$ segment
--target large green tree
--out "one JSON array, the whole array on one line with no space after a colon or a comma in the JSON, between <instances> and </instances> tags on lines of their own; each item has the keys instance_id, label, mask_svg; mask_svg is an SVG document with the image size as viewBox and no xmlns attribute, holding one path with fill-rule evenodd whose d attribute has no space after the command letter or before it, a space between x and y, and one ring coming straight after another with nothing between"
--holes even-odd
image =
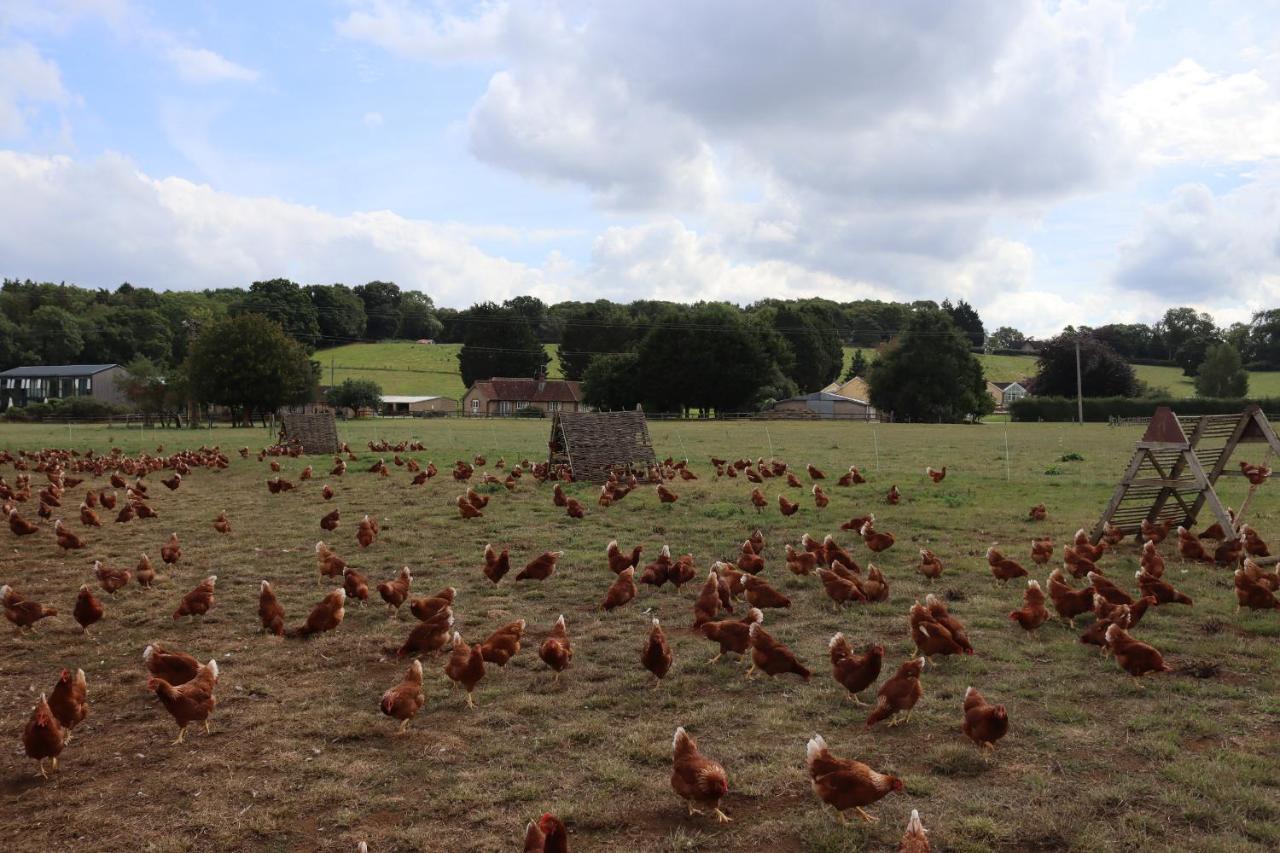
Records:
<instances>
[{"instance_id":1,"label":"large green tree","mask_svg":"<svg viewBox=\"0 0 1280 853\"><path fill-rule=\"evenodd\" d=\"M638 355L634 353L614 353L598 355L590 363L582 376L584 401L589 405L602 410L616 410L633 409L641 400L637 380Z\"/></svg>"},{"instance_id":2,"label":"large green tree","mask_svg":"<svg viewBox=\"0 0 1280 853\"><path fill-rule=\"evenodd\" d=\"M326 402L336 409L349 409L358 416L361 409L377 409L381 402L382 392L381 386L373 380L349 378L330 388L326 392Z\"/></svg>"},{"instance_id":3,"label":"large green tree","mask_svg":"<svg viewBox=\"0 0 1280 853\"><path fill-rule=\"evenodd\" d=\"M636 339L635 327L631 315L622 307L605 299L589 303L570 303L558 307L557 318L562 330L559 351L559 363L566 378L576 380L584 378L588 367L601 353L625 353L634 347Z\"/></svg>"},{"instance_id":4,"label":"large green tree","mask_svg":"<svg viewBox=\"0 0 1280 853\"><path fill-rule=\"evenodd\" d=\"M396 334L400 320L400 306L402 295L400 289L395 283L378 281L372 281L354 288L355 294L363 301L367 318L367 336L372 340L381 340L393 338Z\"/></svg>"},{"instance_id":5,"label":"large green tree","mask_svg":"<svg viewBox=\"0 0 1280 853\"><path fill-rule=\"evenodd\" d=\"M400 317L397 333L398 337L409 340L430 339L438 338L444 325L437 319L433 300L426 294L415 291L407 291L402 294L400 306Z\"/></svg>"},{"instance_id":6,"label":"large green tree","mask_svg":"<svg viewBox=\"0 0 1280 853\"><path fill-rule=\"evenodd\" d=\"M1198 312L1189 307L1178 307L1167 310L1154 329L1162 344L1165 358L1173 360L1177 358L1178 351L1186 344L1196 338L1206 339L1219 337L1212 317L1208 313Z\"/></svg>"},{"instance_id":7,"label":"large green tree","mask_svg":"<svg viewBox=\"0 0 1280 853\"><path fill-rule=\"evenodd\" d=\"M976 310L966 301L962 299L953 305L949 300L945 300L940 307L948 313L955 324L967 337L972 347L980 347L984 345L985 337L985 331L983 323Z\"/></svg>"},{"instance_id":8,"label":"large green tree","mask_svg":"<svg viewBox=\"0 0 1280 853\"><path fill-rule=\"evenodd\" d=\"M1017 329L1009 326L1003 326L992 332L987 341L987 345L990 350L1012 350L1019 349L1026 341L1025 335Z\"/></svg>"},{"instance_id":9,"label":"large green tree","mask_svg":"<svg viewBox=\"0 0 1280 853\"><path fill-rule=\"evenodd\" d=\"M1082 393L1085 397L1136 396L1140 387L1133 368L1113 350L1091 335L1083 332L1073 332L1060 335L1044 343L1039 353L1037 364L1037 374L1033 381L1032 393L1041 396L1075 397L1077 389L1076 344L1079 343Z\"/></svg>"},{"instance_id":10,"label":"large green tree","mask_svg":"<svg viewBox=\"0 0 1280 853\"><path fill-rule=\"evenodd\" d=\"M68 310L47 303L36 309L31 314L28 329L32 345L45 364L64 364L75 361L83 349L84 339L81 329L75 317Z\"/></svg>"},{"instance_id":11,"label":"large green tree","mask_svg":"<svg viewBox=\"0 0 1280 853\"><path fill-rule=\"evenodd\" d=\"M916 310L895 342L879 355L868 371L871 402L878 410L892 413L895 420L930 422L960 422L970 418L978 418L994 410L994 401L987 392L981 363L970 349L970 339L958 328L945 311L925 307Z\"/></svg>"},{"instance_id":12,"label":"large green tree","mask_svg":"<svg viewBox=\"0 0 1280 853\"><path fill-rule=\"evenodd\" d=\"M789 355L780 360L781 371L805 392L816 391L838 378L843 364L843 349L839 330L832 323L831 317L819 307L810 303L794 303L776 302L761 310L761 317L768 321L789 347Z\"/></svg>"},{"instance_id":13,"label":"large green tree","mask_svg":"<svg viewBox=\"0 0 1280 853\"><path fill-rule=\"evenodd\" d=\"M367 319L363 302L352 289L343 284L328 285L308 285L305 291L315 310L323 346L336 346L349 342L364 339Z\"/></svg>"},{"instance_id":14,"label":"large green tree","mask_svg":"<svg viewBox=\"0 0 1280 853\"><path fill-rule=\"evenodd\" d=\"M318 380L319 365L311 361L302 345L286 334L280 325L259 314L248 313L219 320L206 327L194 342L186 367L193 395L204 404L227 406L231 410L233 422L250 422L254 412L265 414L285 406L308 402L314 395Z\"/></svg>"},{"instance_id":15,"label":"large green tree","mask_svg":"<svg viewBox=\"0 0 1280 853\"><path fill-rule=\"evenodd\" d=\"M1239 352L1228 343L1219 343L1208 348L1204 361L1198 367L1195 384L1197 394L1204 397L1233 398L1242 398L1247 394L1249 381L1248 375L1242 366L1242 362Z\"/></svg>"},{"instance_id":16,"label":"large green tree","mask_svg":"<svg viewBox=\"0 0 1280 853\"><path fill-rule=\"evenodd\" d=\"M320 333L320 328L316 309L307 293L297 284L285 278L252 283L247 294L232 309L233 314L258 314L273 321L282 327L287 334L302 345L309 352L315 349Z\"/></svg>"},{"instance_id":17,"label":"large green tree","mask_svg":"<svg viewBox=\"0 0 1280 853\"><path fill-rule=\"evenodd\" d=\"M463 345L458 354L459 365L463 383L468 387L478 379L497 377L531 378L545 372L549 357L542 343L537 339L525 318L515 311L490 302L473 306L468 312L463 338Z\"/></svg>"}]
</instances>

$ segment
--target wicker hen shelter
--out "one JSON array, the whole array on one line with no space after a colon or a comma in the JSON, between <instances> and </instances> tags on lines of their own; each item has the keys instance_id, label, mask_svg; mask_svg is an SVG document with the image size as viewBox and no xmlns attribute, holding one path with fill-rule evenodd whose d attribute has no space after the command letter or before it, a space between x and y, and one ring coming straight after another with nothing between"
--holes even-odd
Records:
<instances>
[{"instance_id":1,"label":"wicker hen shelter","mask_svg":"<svg viewBox=\"0 0 1280 853\"><path fill-rule=\"evenodd\" d=\"M305 454L330 454L338 452L339 444L334 413L331 411L314 413L282 413L281 444L299 444Z\"/></svg>"},{"instance_id":2,"label":"wicker hen shelter","mask_svg":"<svg viewBox=\"0 0 1280 853\"><path fill-rule=\"evenodd\" d=\"M617 412L563 412L555 414L552 423L549 460L552 465L567 465L575 481L604 482L610 472L619 469L632 469L643 475L656 460L643 412L634 411Z\"/></svg>"},{"instance_id":3,"label":"wicker hen shelter","mask_svg":"<svg viewBox=\"0 0 1280 853\"><path fill-rule=\"evenodd\" d=\"M1094 543L1100 540L1107 522L1119 527L1126 534L1139 535L1143 520L1153 523L1171 521L1190 529L1201 510L1207 506L1224 531L1230 531L1230 539L1235 539L1256 487L1251 488L1233 523L1214 487L1220 476L1243 476L1239 470L1229 470L1226 466L1241 443L1267 444L1267 457L1280 453L1280 441L1260 407L1252 405L1239 414L1178 416L1168 407L1157 408L1121 480L1091 534Z\"/></svg>"}]
</instances>

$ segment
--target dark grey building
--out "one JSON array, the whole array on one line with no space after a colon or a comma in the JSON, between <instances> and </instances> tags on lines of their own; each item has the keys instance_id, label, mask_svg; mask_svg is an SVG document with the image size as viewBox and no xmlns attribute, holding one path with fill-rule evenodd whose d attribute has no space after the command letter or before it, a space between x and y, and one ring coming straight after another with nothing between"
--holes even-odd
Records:
<instances>
[{"instance_id":1,"label":"dark grey building","mask_svg":"<svg viewBox=\"0 0 1280 853\"><path fill-rule=\"evenodd\" d=\"M24 366L0 372L0 410L8 409L11 405L23 405L70 397L89 396L108 403L119 405L127 402L116 386L116 379L126 374L125 368L117 364Z\"/></svg>"}]
</instances>

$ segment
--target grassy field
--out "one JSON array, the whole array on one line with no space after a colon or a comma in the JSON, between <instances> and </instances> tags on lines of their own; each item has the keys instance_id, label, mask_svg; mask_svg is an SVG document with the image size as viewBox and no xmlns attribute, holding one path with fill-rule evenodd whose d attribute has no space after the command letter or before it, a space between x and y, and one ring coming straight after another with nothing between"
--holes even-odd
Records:
<instances>
[{"instance_id":1,"label":"grassy field","mask_svg":"<svg viewBox=\"0 0 1280 853\"><path fill-rule=\"evenodd\" d=\"M322 385L337 384L349 378L364 378L376 380L387 395L439 395L460 399L466 391L458 371L459 344L424 345L408 342L383 342L354 344L317 351L313 357L322 367ZM549 345L547 349L551 359L547 374L555 379L561 377L556 345Z\"/></svg>"},{"instance_id":2,"label":"grassy field","mask_svg":"<svg viewBox=\"0 0 1280 853\"><path fill-rule=\"evenodd\" d=\"M64 555L48 530L9 543L0 581L63 611L32 636L0 642L0 727L12 740L0 770L0 842L7 849L350 851L363 838L373 851L506 851L519 849L526 821L550 810L567 821L576 851L845 851L894 849L911 809L919 809L936 849L953 851L1110 850L1265 851L1280 847L1280 614L1237 613L1227 571L1169 563L1169 577L1197 603L1150 612L1136 633L1163 651L1175 671L1137 684L1061 624L1048 624L1030 640L1005 615L1021 601L1021 587L996 588L982 556L992 543L1025 560L1030 536L1050 533L1058 544L1097 517L1139 434L1135 430L1059 425L916 426L653 423L657 453L689 458L700 480L675 484L680 501L665 507L645 488L605 511L587 484L567 488L588 503L588 517L574 522L527 477L513 494L497 488L482 520L458 520L448 465L478 453L512 462L545 453L547 422L374 422L343 426L360 458L343 478L320 477L280 496L267 494L268 465L234 455L228 471L194 471L175 493L151 483L160 519L83 531L90 547ZM389 620L380 602L350 608L339 630L307 642L263 637L255 613L260 579L271 579L293 625L321 598L312 548L321 536L376 583L411 565L414 595L456 585L458 628L472 642L514 617L528 620L525 648L503 671L489 670L471 712L440 671L445 658L425 659L427 705L404 737L378 710L379 697L406 669L384 652L404 640L412 616ZM814 669L814 678L745 679L737 662L707 663L713 648L688 628L698 583L679 592L643 587L636 601L608 615L597 608L612 577L602 556L607 541L692 554L703 573L714 558L730 558L757 525L769 541L764 576L794 599L793 608L766 612L765 627ZM923 675L924 697L907 725L864 731L864 715L831 678L825 649L833 631L886 646L886 673L913 654L904 618L911 603L930 591L944 593L974 639L975 657L943 659ZM815 578L793 577L783 566L783 543L831 532L864 564L869 553L838 522L867 510L899 543L876 560L892 585L890 602L835 611ZM857 463L871 482L845 490L831 485L832 506L819 516L807 494L788 489L804 506L793 518L752 511L743 479L714 481L707 459L712 454L813 462L831 473ZM184 745L172 746L174 723L145 686L141 649L152 640L221 662L212 735L193 729ZM813 795L804 768L805 742L817 731L837 752L903 777L907 787L870 808L882 821L841 826ZM62 772L42 782L17 741L39 693L51 689L62 667L86 669L92 711L62 755ZM131 586L110 599L95 642L84 640L68 613L94 559L131 567L142 550L153 555L172 530L182 538L184 558L151 593ZM32 426L1 426L0 447L138 448L264 445L266 431L167 432L75 427L69 436ZM671 735L680 724L728 770L730 825L689 816L669 785ZM366 441L374 437L422 439L443 475L418 488L396 467L388 480L370 474ZM988 759L959 734L961 696L970 684L1010 710L1011 733ZM566 551L555 574L545 583L489 583L479 572L488 542L511 548L513 566L551 548ZM638 654L653 615L666 625L676 662L662 689L651 691ZM576 647L573 667L557 687L535 649L561 613ZM218 574L217 604L201 625L170 620L179 597L211 572ZM1264 537L1280 538L1274 485L1256 496L1249 515ZM1106 574L1131 588L1137 552L1129 545L1101 561ZM914 571L920 546L939 553L947 572L932 585ZM355 523L365 512L382 519L382 536L363 552L354 540ZM325 536L316 523L334 505L342 510L342 528ZM924 480L926 464L950 466L942 485ZM1045 501L1049 522L1026 521L1026 507ZM225 508L235 530L216 534L210 521ZM287 478L309 462L327 472L325 459L285 461ZM890 483L905 494L899 507L881 502ZM1238 507L1241 485L1232 479L1224 498ZM329 505L318 494L326 481L338 492Z\"/></svg>"}]
</instances>

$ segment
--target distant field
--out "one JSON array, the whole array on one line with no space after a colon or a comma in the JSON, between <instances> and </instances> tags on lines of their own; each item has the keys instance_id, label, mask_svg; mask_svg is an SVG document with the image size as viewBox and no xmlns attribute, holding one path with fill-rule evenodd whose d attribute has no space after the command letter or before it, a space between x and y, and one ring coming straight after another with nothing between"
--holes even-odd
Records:
<instances>
[{"instance_id":1,"label":"distant field","mask_svg":"<svg viewBox=\"0 0 1280 853\"><path fill-rule=\"evenodd\" d=\"M349 378L367 378L379 382L385 394L404 395L439 395L460 399L466 390L459 375L457 355L461 347L457 344L424 345L408 342L383 342L355 344L317 351L313 357L322 365L322 385L337 384ZM551 360L548 370L548 376L558 379L561 375L556 345L548 345Z\"/></svg>"}]
</instances>

